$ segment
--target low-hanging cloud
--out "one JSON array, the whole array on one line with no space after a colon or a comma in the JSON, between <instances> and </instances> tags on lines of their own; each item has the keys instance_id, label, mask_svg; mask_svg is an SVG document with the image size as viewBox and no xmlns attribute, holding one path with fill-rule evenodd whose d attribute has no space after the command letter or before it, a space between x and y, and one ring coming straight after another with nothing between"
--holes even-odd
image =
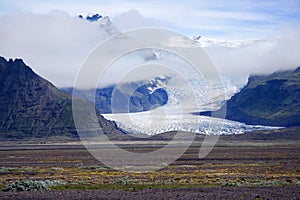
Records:
<instances>
[{"instance_id":1,"label":"low-hanging cloud","mask_svg":"<svg viewBox=\"0 0 300 200\"><path fill-rule=\"evenodd\" d=\"M59 87L72 86L74 82L76 75L81 65L85 59L94 48L110 36L107 32L107 29L100 26L98 22L91 23L76 16L71 16L65 12L56 10L46 14L38 14L19 12L2 15L0 17L1 28L0 33L0 54L7 58L12 57L16 57L23 58L27 64L31 66L36 72L52 82ZM244 84L249 74L266 73L270 73L278 70L291 69L300 65L300 56L298 55L300 43L299 35L300 31L295 28L297 26L284 27L286 28L276 38L264 40L259 40L248 45L237 48L230 48L217 46L213 46L205 48L208 54L216 65L221 74L232 78L236 84ZM116 26L122 29L133 29L139 27L152 25L153 21L143 17L137 10L132 10L114 18ZM137 59L134 56L127 59Z\"/></svg>"},{"instance_id":2,"label":"low-hanging cloud","mask_svg":"<svg viewBox=\"0 0 300 200\"><path fill-rule=\"evenodd\" d=\"M273 38L255 41L251 44L247 44L243 46L236 48L213 46L205 48L208 54L222 74L233 79L234 83L241 85L245 84L249 75L256 74L268 74L280 70L289 70L294 69L300 65L299 46L300 48L300 30L288 26L281 34Z\"/></svg>"},{"instance_id":3,"label":"low-hanging cloud","mask_svg":"<svg viewBox=\"0 0 300 200\"><path fill-rule=\"evenodd\" d=\"M27 13L19 12L0 16L1 31L0 29L0 54L8 58L14 58L18 57L24 59L26 63L32 67L35 71L58 86L69 86L73 84L74 79L81 64L88 55L90 51L108 36L104 29L99 27L99 25L80 19L77 17L73 17L62 11L53 11L47 14L39 14Z\"/></svg>"},{"instance_id":4,"label":"low-hanging cloud","mask_svg":"<svg viewBox=\"0 0 300 200\"><path fill-rule=\"evenodd\" d=\"M56 10L46 14L36 14L28 12L19 12L2 15L0 17L1 28L0 33L0 55L10 58L21 58L40 75L44 77L59 87L66 87L73 86L78 72L85 60L89 55L97 46L110 37L119 32L119 28L107 21L107 17L95 22L91 22L81 19L77 16L71 16L65 12L60 10ZM152 24L151 20L145 19L137 10L131 10L119 15L114 19L119 27L124 30L128 30L137 28ZM125 67L142 59L141 55L134 55L123 60L130 61L129 64L120 65L119 67ZM113 84L114 80L110 77L105 84ZM114 72L120 74L121 70L117 70Z\"/></svg>"}]
</instances>

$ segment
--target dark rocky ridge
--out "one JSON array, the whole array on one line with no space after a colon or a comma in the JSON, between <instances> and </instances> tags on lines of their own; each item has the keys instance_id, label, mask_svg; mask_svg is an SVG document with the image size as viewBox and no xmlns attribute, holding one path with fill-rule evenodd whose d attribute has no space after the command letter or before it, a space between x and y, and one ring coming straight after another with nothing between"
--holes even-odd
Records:
<instances>
[{"instance_id":1,"label":"dark rocky ridge","mask_svg":"<svg viewBox=\"0 0 300 200\"><path fill-rule=\"evenodd\" d=\"M45 138L53 136L64 136L74 138L78 137L72 114L72 100L71 96L62 92L49 82L39 76L35 73L20 59L10 60L8 61L2 57L0 57L0 138L5 139L18 139L41 138ZM121 133L116 128L115 123L107 120L99 115L98 119L105 133ZM77 100L88 104L91 102L81 100Z\"/></svg>"},{"instance_id":2,"label":"dark rocky ridge","mask_svg":"<svg viewBox=\"0 0 300 200\"><path fill-rule=\"evenodd\" d=\"M298 68L292 71L284 71L278 72L268 75L260 75L250 76L247 84L241 91L234 95L231 99L227 101L227 109L226 118L232 120L243 122L247 124L254 124L276 126L283 126L288 127L300 125L300 66ZM211 112L202 112L201 115L211 115Z\"/></svg>"},{"instance_id":3,"label":"dark rocky ridge","mask_svg":"<svg viewBox=\"0 0 300 200\"><path fill-rule=\"evenodd\" d=\"M168 101L168 93L164 88L160 87L158 82L161 81L163 82L168 80L168 78L160 78L158 77L151 80L123 83L117 85L113 85L101 88L93 89L85 89L63 88L60 89L68 94L76 96L94 102L96 107L99 112L103 114L112 113L129 113L148 111L155 108L165 105ZM151 88L151 90L148 89Z\"/></svg>"}]
</instances>

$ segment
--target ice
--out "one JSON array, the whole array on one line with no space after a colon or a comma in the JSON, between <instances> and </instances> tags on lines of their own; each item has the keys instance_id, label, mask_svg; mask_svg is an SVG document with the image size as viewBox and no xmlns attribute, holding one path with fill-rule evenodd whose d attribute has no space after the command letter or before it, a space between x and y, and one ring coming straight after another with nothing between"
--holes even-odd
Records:
<instances>
[{"instance_id":1,"label":"ice","mask_svg":"<svg viewBox=\"0 0 300 200\"><path fill-rule=\"evenodd\" d=\"M223 102L231 97L237 90L235 86L231 84L230 79L222 77L223 85L211 83L209 90L206 82L197 75L189 75L185 77L190 88L188 90L186 86L178 82L175 78L161 79L158 85L165 88L168 93L168 103L164 106L146 112L132 113L124 113L104 114L103 116L107 119L115 121L118 127L128 133L153 135L170 131L182 131L209 134L214 134L218 135L225 134L239 134L250 131L276 129L277 127L262 126L256 125L247 125L243 123L218 118L196 115L191 113L208 110L215 110L219 109Z\"/></svg>"}]
</instances>

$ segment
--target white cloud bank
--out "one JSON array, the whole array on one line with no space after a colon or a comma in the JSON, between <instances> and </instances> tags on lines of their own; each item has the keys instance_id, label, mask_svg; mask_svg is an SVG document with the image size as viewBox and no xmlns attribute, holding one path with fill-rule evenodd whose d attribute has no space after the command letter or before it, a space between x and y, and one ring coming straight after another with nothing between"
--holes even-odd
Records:
<instances>
[{"instance_id":1,"label":"white cloud bank","mask_svg":"<svg viewBox=\"0 0 300 200\"><path fill-rule=\"evenodd\" d=\"M207 47L206 50L217 67L223 75L231 77L236 84L243 84L247 81L247 77L251 74L268 74L280 70L286 70L293 69L300 66L300 58L299 54L300 42L300 29L296 29L295 27L289 27L275 38L254 41L250 44L246 44L250 41L245 41L246 45L235 48L231 48L216 46Z\"/></svg>"},{"instance_id":2,"label":"white cloud bank","mask_svg":"<svg viewBox=\"0 0 300 200\"><path fill-rule=\"evenodd\" d=\"M107 31L96 23L90 23L75 16L73 17L62 11L53 11L46 14L38 14L19 12L1 15L0 20L1 27L0 32L0 55L9 58L22 58L39 74L52 82L57 86L61 87L73 85L76 75L83 61L96 46L102 41L108 37ZM207 47L206 50L222 74L232 78L234 82L240 84L245 82L249 74L264 73L270 73L276 70L294 68L300 65L299 49L300 45L299 31L295 25L287 27L274 40L257 41L250 45L243 46L238 48L229 48L217 46ZM124 30L139 27L152 25L154 22L144 17L136 11L132 10L114 18L117 26Z\"/></svg>"},{"instance_id":3,"label":"white cloud bank","mask_svg":"<svg viewBox=\"0 0 300 200\"><path fill-rule=\"evenodd\" d=\"M32 67L35 71L58 86L63 86L72 85L78 69L91 50L108 36L104 29L93 23L90 23L77 17L71 17L66 13L62 11L54 11L47 14L36 14L19 12L1 16L0 19L1 28L0 33L0 54L8 58L11 57L13 58L18 57L24 59L26 63Z\"/></svg>"}]
</instances>

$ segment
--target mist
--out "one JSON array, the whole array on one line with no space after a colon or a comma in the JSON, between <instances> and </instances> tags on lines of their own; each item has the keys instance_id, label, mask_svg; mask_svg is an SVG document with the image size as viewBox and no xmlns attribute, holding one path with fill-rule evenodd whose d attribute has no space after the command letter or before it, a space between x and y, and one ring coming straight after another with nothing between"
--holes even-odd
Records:
<instances>
[{"instance_id":1,"label":"mist","mask_svg":"<svg viewBox=\"0 0 300 200\"><path fill-rule=\"evenodd\" d=\"M108 37L107 33L95 23L90 23L86 20L80 19L76 16L72 17L63 11L53 11L47 14L37 14L18 12L0 16L1 31L0 32L0 54L8 58L21 58L36 72L59 87L73 85L74 80L81 64L93 49L102 41Z\"/></svg>"},{"instance_id":2,"label":"mist","mask_svg":"<svg viewBox=\"0 0 300 200\"><path fill-rule=\"evenodd\" d=\"M100 26L101 22L96 22L92 23L74 16L71 16L63 11L56 10L45 14L36 14L28 12L18 12L0 15L1 30L0 31L0 55L9 58L21 58L36 72L59 87L66 87L73 86L76 76L79 71L82 64L91 52L102 42L112 35L108 33L107 28L113 29L113 34L119 30L127 30L145 26L157 26L158 22L144 17L137 11L131 10L114 17L112 22L113 26L109 27ZM250 44L235 48L223 47L218 45L204 48L222 75L231 78L235 84L242 85L246 83L247 79L250 74L262 74L271 73L278 70L282 70L293 69L300 65L300 56L298 55L300 43L300 32L296 25L283 27L281 32L271 39L259 40ZM138 59L139 63L143 61L140 53L139 55L126 58L122 61ZM146 78L146 76L140 76L135 79ZM168 61L163 61L164 66L168 64ZM126 67L121 62L119 67ZM110 78L111 82L106 84L114 83ZM201 29L198 34L201 35Z\"/></svg>"},{"instance_id":3,"label":"mist","mask_svg":"<svg viewBox=\"0 0 300 200\"><path fill-rule=\"evenodd\" d=\"M288 29L282 31L277 37L258 41L252 44L236 48L214 46L205 48L208 54L220 72L222 74L231 78L235 84L242 85L246 83L249 75L258 74L268 74L282 70L290 70L294 69L300 65L299 46L300 48L300 30L294 28L288 27Z\"/></svg>"}]
</instances>

